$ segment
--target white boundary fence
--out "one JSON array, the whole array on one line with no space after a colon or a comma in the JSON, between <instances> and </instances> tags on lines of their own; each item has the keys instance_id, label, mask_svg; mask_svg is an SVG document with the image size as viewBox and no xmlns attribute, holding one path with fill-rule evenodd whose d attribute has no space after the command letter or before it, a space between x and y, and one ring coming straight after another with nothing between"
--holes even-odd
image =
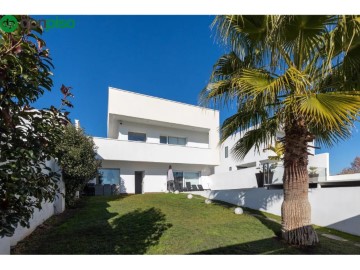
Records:
<instances>
[{"instance_id":1,"label":"white boundary fence","mask_svg":"<svg viewBox=\"0 0 360 270\"><path fill-rule=\"evenodd\" d=\"M309 199L312 211L312 223L318 225L332 228L352 234L360 236L360 187L335 187L333 188L323 188L309 189ZM197 192L204 197L254 209L278 215L281 215L281 206L283 199L283 190L268 190L264 188L251 188L247 189L239 189L215 190L204 192Z\"/></svg>"},{"instance_id":2,"label":"white boundary fence","mask_svg":"<svg viewBox=\"0 0 360 270\"><path fill-rule=\"evenodd\" d=\"M0 238L0 254L10 254L10 247L15 245L33 232L36 228L36 227L40 225L46 220L55 214L62 213L65 209L65 199L60 193L65 194L65 186L62 180L58 183L60 192L57 196L54 202L48 202L42 204L42 210L35 209L33 216L30 221L30 228L22 227L19 225L16 229L14 235L11 237ZM59 168L55 162L51 161L46 165L56 170L59 170Z\"/></svg>"}]
</instances>

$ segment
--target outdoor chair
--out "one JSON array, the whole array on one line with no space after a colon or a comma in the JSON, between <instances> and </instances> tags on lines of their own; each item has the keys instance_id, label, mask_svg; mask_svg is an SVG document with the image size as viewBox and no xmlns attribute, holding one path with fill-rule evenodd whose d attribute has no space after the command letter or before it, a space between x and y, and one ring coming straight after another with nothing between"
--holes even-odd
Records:
<instances>
[{"instance_id":1,"label":"outdoor chair","mask_svg":"<svg viewBox=\"0 0 360 270\"><path fill-rule=\"evenodd\" d=\"M204 189L202 185L197 185L199 191L204 191Z\"/></svg>"},{"instance_id":2,"label":"outdoor chair","mask_svg":"<svg viewBox=\"0 0 360 270\"><path fill-rule=\"evenodd\" d=\"M191 183L190 182L186 182L186 185L187 191L191 191L192 190Z\"/></svg>"},{"instance_id":3,"label":"outdoor chair","mask_svg":"<svg viewBox=\"0 0 360 270\"><path fill-rule=\"evenodd\" d=\"M194 191L198 191L198 189L196 185L192 185L192 190Z\"/></svg>"},{"instance_id":4,"label":"outdoor chair","mask_svg":"<svg viewBox=\"0 0 360 270\"><path fill-rule=\"evenodd\" d=\"M86 184L83 190L82 194L86 196L94 196L95 194L95 184L93 183L89 183L87 184Z\"/></svg>"},{"instance_id":5,"label":"outdoor chair","mask_svg":"<svg viewBox=\"0 0 360 270\"><path fill-rule=\"evenodd\" d=\"M105 184L103 188L103 195L106 196L110 196L111 194L111 185L109 184Z\"/></svg>"},{"instance_id":6,"label":"outdoor chair","mask_svg":"<svg viewBox=\"0 0 360 270\"><path fill-rule=\"evenodd\" d=\"M95 196L102 196L103 194L103 185L99 184L98 184L96 185L95 186Z\"/></svg>"}]
</instances>

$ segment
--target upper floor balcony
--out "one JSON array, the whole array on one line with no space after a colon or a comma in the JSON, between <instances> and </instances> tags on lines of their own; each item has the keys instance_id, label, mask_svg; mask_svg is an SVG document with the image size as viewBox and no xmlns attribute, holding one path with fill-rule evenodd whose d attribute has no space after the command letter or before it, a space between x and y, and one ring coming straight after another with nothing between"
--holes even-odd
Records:
<instances>
[{"instance_id":1,"label":"upper floor balcony","mask_svg":"<svg viewBox=\"0 0 360 270\"><path fill-rule=\"evenodd\" d=\"M155 162L171 164L186 164L209 165L219 165L219 152L217 148L203 148L178 145L162 144L145 142L121 140L108 138L103 138L93 137L94 141L98 148L97 152L100 159L109 160L125 161L144 162Z\"/></svg>"}]
</instances>

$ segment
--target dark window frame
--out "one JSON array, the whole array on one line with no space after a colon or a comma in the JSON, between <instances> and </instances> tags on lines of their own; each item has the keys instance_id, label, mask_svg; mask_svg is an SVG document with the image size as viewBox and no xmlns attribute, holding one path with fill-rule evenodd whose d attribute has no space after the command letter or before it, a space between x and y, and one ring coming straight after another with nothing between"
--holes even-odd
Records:
<instances>
[{"instance_id":1,"label":"dark window frame","mask_svg":"<svg viewBox=\"0 0 360 270\"><path fill-rule=\"evenodd\" d=\"M145 142L147 141L147 137L146 133L134 132L130 132L129 130L128 135L128 141L134 141L141 142ZM136 135L134 136L141 135L141 136L144 135L144 140L132 139L129 137L132 135Z\"/></svg>"}]
</instances>

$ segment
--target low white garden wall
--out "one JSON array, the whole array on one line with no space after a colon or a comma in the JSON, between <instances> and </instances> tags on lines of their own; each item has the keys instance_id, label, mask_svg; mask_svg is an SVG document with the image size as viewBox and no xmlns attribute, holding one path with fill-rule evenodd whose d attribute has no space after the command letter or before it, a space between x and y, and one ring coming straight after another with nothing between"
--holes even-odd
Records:
<instances>
[{"instance_id":1,"label":"low white garden wall","mask_svg":"<svg viewBox=\"0 0 360 270\"><path fill-rule=\"evenodd\" d=\"M10 254L10 247L15 245L29 235L35 230L37 226L41 225L42 223L53 215L62 213L65 209L65 198L61 194L61 193L65 194L65 186L62 180L58 183L59 188L59 192L54 202L47 202L42 204L42 210L35 209L33 216L30 221L30 228L23 227L19 225L16 229L14 235L11 237L0 238L0 254ZM55 163L51 162L50 164L47 164L47 166L54 168L57 170L59 169Z\"/></svg>"},{"instance_id":2,"label":"low white garden wall","mask_svg":"<svg viewBox=\"0 0 360 270\"><path fill-rule=\"evenodd\" d=\"M328 181L360 181L360 173L355 173L357 174L348 174L336 175L330 176L328 177Z\"/></svg>"},{"instance_id":3,"label":"low white garden wall","mask_svg":"<svg viewBox=\"0 0 360 270\"><path fill-rule=\"evenodd\" d=\"M219 173L213 174L209 176L209 185L212 190L221 190L234 189L253 188L258 187L255 174L260 170L255 168L250 168L233 171Z\"/></svg>"},{"instance_id":4,"label":"low white garden wall","mask_svg":"<svg viewBox=\"0 0 360 270\"><path fill-rule=\"evenodd\" d=\"M340 187L336 188L325 188L309 189L309 198L312 208L312 223L317 225L324 226L360 236L360 187ZM254 209L263 211L278 215L281 215L281 206L283 199L283 190L268 190L264 188L253 188L249 189L214 190L207 192L203 192L201 195L210 199L224 201L235 205L248 207Z\"/></svg>"}]
</instances>

